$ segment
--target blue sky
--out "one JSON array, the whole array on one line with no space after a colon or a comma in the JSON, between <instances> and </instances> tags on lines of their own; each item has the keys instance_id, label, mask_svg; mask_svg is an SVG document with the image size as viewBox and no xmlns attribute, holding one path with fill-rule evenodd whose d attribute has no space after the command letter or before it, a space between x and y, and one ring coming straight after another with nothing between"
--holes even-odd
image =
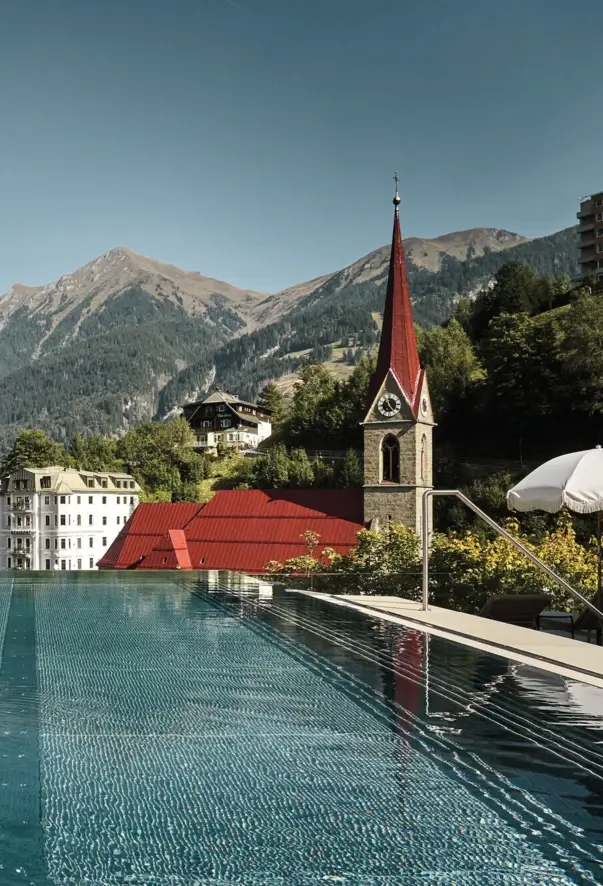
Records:
<instances>
[{"instance_id":1,"label":"blue sky","mask_svg":"<svg viewBox=\"0 0 603 886\"><path fill-rule=\"evenodd\" d=\"M1 0L0 17L0 292L17 282L33 285L50 281L118 245L246 287L272 291L346 265L390 239L392 174L397 168L401 181L403 234L428 237L470 227L492 225L536 237L574 224L579 197L603 186L603 120L599 81L603 2L597 0L309 0Z\"/></svg>"}]
</instances>

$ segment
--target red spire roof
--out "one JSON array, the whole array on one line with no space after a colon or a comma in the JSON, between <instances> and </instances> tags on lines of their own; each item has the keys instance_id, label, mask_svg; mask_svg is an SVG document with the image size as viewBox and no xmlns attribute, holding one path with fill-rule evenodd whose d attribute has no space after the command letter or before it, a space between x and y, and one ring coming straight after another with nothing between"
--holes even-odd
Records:
<instances>
[{"instance_id":1,"label":"red spire roof","mask_svg":"<svg viewBox=\"0 0 603 886\"><path fill-rule=\"evenodd\" d=\"M376 370L371 382L370 391L371 403L391 369L415 416L417 415L421 371L412 315L412 310L408 288L405 261L400 226L398 207L400 200L397 191L394 199L395 211L389 273L381 336Z\"/></svg>"}]
</instances>

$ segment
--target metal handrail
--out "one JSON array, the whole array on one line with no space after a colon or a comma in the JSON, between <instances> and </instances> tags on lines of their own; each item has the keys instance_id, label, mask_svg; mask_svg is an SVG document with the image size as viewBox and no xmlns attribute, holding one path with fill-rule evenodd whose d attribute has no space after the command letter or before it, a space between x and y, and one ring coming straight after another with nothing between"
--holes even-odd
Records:
<instances>
[{"instance_id":1,"label":"metal handrail","mask_svg":"<svg viewBox=\"0 0 603 886\"><path fill-rule=\"evenodd\" d=\"M535 555L528 548L491 518L459 490L442 490L430 489L423 494L422 505L422 551L423 557L422 580L422 608L425 612L429 607L429 558L430 534L428 530L429 522L429 501L436 496L447 496L456 497L499 534L512 543L517 549L521 551L534 563L543 569L546 574L581 602L603 622L603 613L559 575Z\"/></svg>"}]
</instances>

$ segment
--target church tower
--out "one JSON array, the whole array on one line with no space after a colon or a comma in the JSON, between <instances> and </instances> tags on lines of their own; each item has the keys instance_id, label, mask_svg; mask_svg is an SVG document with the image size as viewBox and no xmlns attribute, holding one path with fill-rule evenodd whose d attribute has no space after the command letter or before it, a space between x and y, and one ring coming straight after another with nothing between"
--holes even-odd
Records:
<instances>
[{"instance_id":1,"label":"church tower","mask_svg":"<svg viewBox=\"0 0 603 886\"><path fill-rule=\"evenodd\" d=\"M395 175L396 190L393 202L395 209L389 273L377 365L369 387L368 409L364 421L364 522L374 528L386 526L390 521L400 522L422 536L422 497L424 492L433 486L432 471L432 434L434 422L426 375L420 365L407 280L399 217L398 179ZM432 529L431 510L428 531Z\"/></svg>"}]
</instances>

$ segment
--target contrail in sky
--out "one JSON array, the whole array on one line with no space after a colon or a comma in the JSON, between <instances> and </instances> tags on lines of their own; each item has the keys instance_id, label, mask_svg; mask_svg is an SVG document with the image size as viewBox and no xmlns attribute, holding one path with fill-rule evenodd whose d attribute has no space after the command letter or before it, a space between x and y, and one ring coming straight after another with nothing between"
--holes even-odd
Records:
<instances>
[{"instance_id":1,"label":"contrail in sky","mask_svg":"<svg viewBox=\"0 0 603 886\"><path fill-rule=\"evenodd\" d=\"M244 12L249 14L250 10L236 2L236 0L226 0L230 5Z\"/></svg>"}]
</instances>

